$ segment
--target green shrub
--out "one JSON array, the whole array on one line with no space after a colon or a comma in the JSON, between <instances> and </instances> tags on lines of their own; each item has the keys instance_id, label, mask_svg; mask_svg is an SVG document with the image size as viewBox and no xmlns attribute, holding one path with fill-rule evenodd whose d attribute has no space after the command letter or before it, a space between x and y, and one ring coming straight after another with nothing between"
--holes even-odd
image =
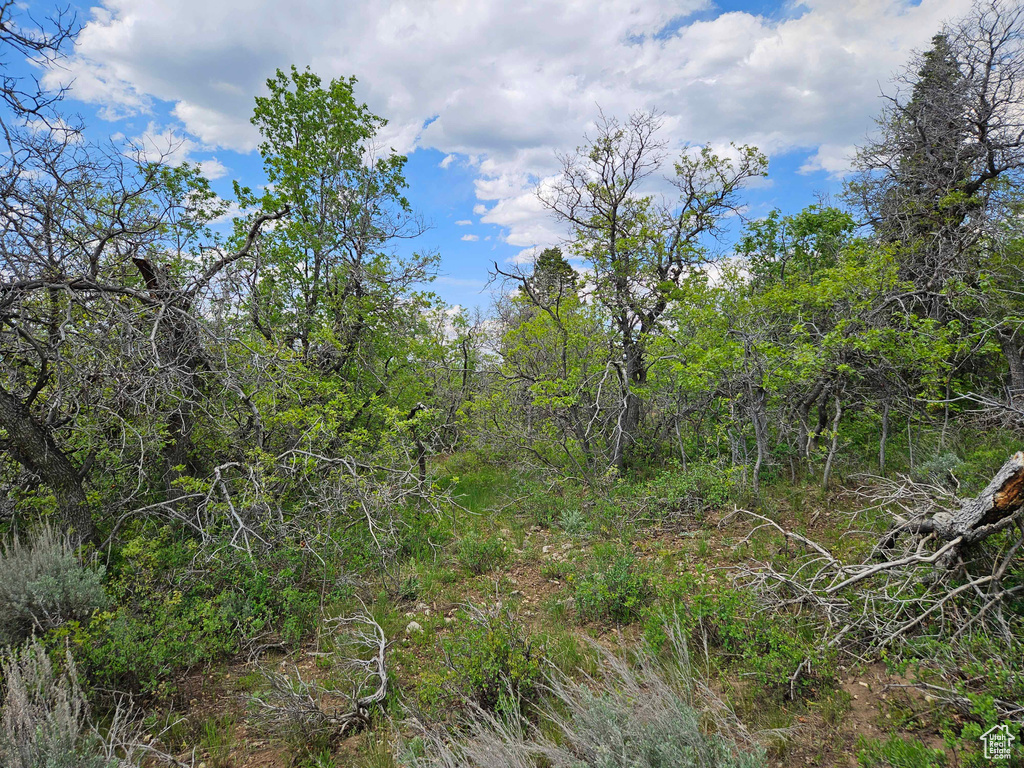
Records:
<instances>
[{"instance_id":1,"label":"green shrub","mask_svg":"<svg viewBox=\"0 0 1024 768\"><path fill-rule=\"evenodd\" d=\"M518 712L522 704L535 702L540 694L542 651L536 639L528 633L511 613L498 611L488 613L471 606L460 619L460 627L455 636L444 640L442 645L446 658L450 660L449 683L460 697L472 700L476 705L488 711Z\"/></svg>"},{"instance_id":2,"label":"green shrub","mask_svg":"<svg viewBox=\"0 0 1024 768\"><path fill-rule=\"evenodd\" d=\"M639 618L654 594L648 573L638 565L634 556L611 545L602 545L595 548L595 561L587 570L577 569L572 581L578 614L582 620L599 620L606 619L621 623L628 623Z\"/></svg>"},{"instance_id":3,"label":"green shrub","mask_svg":"<svg viewBox=\"0 0 1024 768\"><path fill-rule=\"evenodd\" d=\"M765 755L707 687L696 684L691 676L685 645L675 631L669 629L677 654L663 665L641 651L636 667L606 652L601 654L597 674L578 681L553 671L546 680L549 694L541 703L543 728L530 728L519 718L502 718L479 712L471 714L468 731L428 731L409 745L403 759L414 768L498 768L539 765L588 766L599 768L757 768L767 764Z\"/></svg>"},{"instance_id":4,"label":"green shrub","mask_svg":"<svg viewBox=\"0 0 1024 768\"><path fill-rule=\"evenodd\" d=\"M282 541L276 549L256 556L226 546L209 555L198 543L169 529L146 525L113 554L108 587L117 608L97 613L90 621L69 621L47 638L53 646L69 641L78 662L91 681L103 687L134 692L164 693L168 679L177 671L236 653L244 639L271 633L288 644L296 643L318 622L322 585L329 575L307 549ZM341 599L346 594L340 586L325 592L324 599Z\"/></svg>"},{"instance_id":5,"label":"green shrub","mask_svg":"<svg viewBox=\"0 0 1024 768\"><path fill-rule=\"evenodd\" d=\"M506 543L496 536L482 536L476 533L470 533L459 541L458 562L463 568L475 575L481 575L490 571L502 564L508 559L509 553Z\"/></svg>"},{"instance_id":6,"label":"green shrub","mask_svg":"<svg viewBox=\"0 0 1024 768\"><path fill-rule=\"evenodd\" d=\"M914 479L921 482L944 488L950 491L956 491L959 482L954 473L959 471L964 464L960 457L950 451L937 455L916 467L913 474Z\"/></svg>"},{"instance_id":7,"label":"green shrub","mask_svg":"<svg viewBox=\"0 0 1024 768\"><path fill-rule=\"evenodd\" d=\"M566 533L573 534L579 534L586 530L587 524L587 520L582 510L577 507L567 507L562 509L559 518L559 525Z\"/></svg>"},{"instance_id":8,"label":"green shrub","mask_svg":"<svg viewBox=\"0 0 1024 768\"><path fill-rule=\"evenodd\" d=\"M70 538L46 526L35 538L25 543L16 537L4 543L0 552L0 644L16 644L34 631L45 632L71 620L84 620L109 603L102 584L104 573L103 566L87 567L77 555Z\"/></svg>"},{"instance_id":9,"label":"green shrub","mask_svg":"<svg viewBox=\"0 0 1024 768\"><path fill-rule=\"evenodd\" d=\"M942 750L932 749L918 742L910 742L894 736L885 741L865 737L861 734L858 738L858 750L857 754L858 764L864 768L941 768L947 764Z\"/></svg>"},{"instance_id":10,"label":"green shrub","mask_svg":"<svg viewBox=\"0 0 1024 768\"><path fill-rule=\"evenodd\" d=\"M803 664L803 671L796 684L797 691L813 686L815 681L827 681L833 679L835 666L835 650L825 647L818 641L813 625L782 613L764 614L754 593L719 585L700 574L688 573L670 583L660 583L660 603L668 608L648 613L645 630L648 641L656 648L662 647L666 639L662 633L666 615L678 612L682 626L690 641L719 651L716 657L721 666L740 671L758 681L760 690L766 693L789 693L790 679Z\"/></svg>"},{"instance_id":11,"label":"green shrub","mask_svg":"<svg viewBox=\"0 0 1024 768\"><path fill-rule=\"evenodd\" d=\"M636 487L635 494L651 503L657 518L692 517L699 519L707 511L724 505L728 500L733 488L732 472L715 464L691 464L685 470L674 461L672 467L659 473L652 479Z\"/></svg>"}]
</instances>

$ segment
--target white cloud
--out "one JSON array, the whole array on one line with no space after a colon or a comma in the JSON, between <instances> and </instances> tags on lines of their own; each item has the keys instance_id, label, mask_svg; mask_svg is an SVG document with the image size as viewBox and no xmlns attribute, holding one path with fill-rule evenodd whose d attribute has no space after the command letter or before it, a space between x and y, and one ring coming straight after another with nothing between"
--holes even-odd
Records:
<instances>
[{"instance_id":1,"label":"white cloud","mask_svg":"<svg viewBox=\"0 0 1024 768\"><path fill-rule=\"evenodd\" d=\"M201 171L206 178L213 180L227 175L229 169L215 157L199 161L193 157L193 153L204 150L195 140L170 127L160 127L151 122L142 134L131 139L129 144L147 161L160 161L172 166L177 166L187 162L198 164Z\"/></svg>"},{"instance_id":2,"label":"white cloud","mask_svg":"<svg viewBox=\"0 0 1024 768\"><path fill-rule=\"evenodd\" d=\"M597 103L614 116L653 106L665 113L667 134L673 144L747 142L773 154L800 148L814 153L803 171L842 174L846 148L863 140L880 105L879 88L906 59L911 48L925 46L944 20L967 11L971 0L809 0L787 4L778 19L739 12L712 14L710 0L608 0L598 3L534 0L511 4L497 0L453 4L450 0L383 0L377 3L340 3L335 0L304 0L283 13L269 0L101 0L76 42L75 55L47 77L53 82L74 80L74 96L100 105L106 117L148 113L156 98L173 104L173 114L202 146L249 151L258 143L249 120L253 98L276 67L308 64L323 77L358 75L358 95L390 122L383 142L402 152L424 146L444 153L443 168L461 158L477 173L478 216L505 229L508 244L523 246L551 242L560 232L531 197L538 181L557 172L554 149L573 149L594 117Z\"/></svg>"},{"instance_id":3,"label":"white cloud","mask_svg":"<svg viewBox=\"0 0 1024 768\"><path fill-rule=\"evenodd\" d=\"M470 220L459 220L455 222L456 227L457 226L468 226L472 225L473 222Z\"/></svg>"},{"instance_id":4,"label":"white cloud","mask_svg":"<svg viewBox=\"0 0 1024 768\"><path fill-rule=\"evenodd\" d=\"M472 234L466 234L461 237L461 241L474 242L479 241L479 236Z\"/></svg>"},{"instance_id":5,"label":"white cloud","mask_svg":"<svg viewBox=\"0 0 1024 768\"><path fill-rule=\"evenodd\" d=\"M228 175L229 169L215 157L208 160L200 161L199 166L202 173L207 179L212 180L218 179Z\"/></svg>"},{"instance_id":6,"label":"white cloud","mask_svg":"<svg viewBox=\"0 0 1024 768\"><path fill-rule=\"evenodd\" d=\"M842 146L831 144L822 144L816 151L799 169L799 173L811 173L819 171L824 171L834 178L843 176L850 170L852 161L856 153L856 146L851 144Z\"/></svg>"}]
</instances>

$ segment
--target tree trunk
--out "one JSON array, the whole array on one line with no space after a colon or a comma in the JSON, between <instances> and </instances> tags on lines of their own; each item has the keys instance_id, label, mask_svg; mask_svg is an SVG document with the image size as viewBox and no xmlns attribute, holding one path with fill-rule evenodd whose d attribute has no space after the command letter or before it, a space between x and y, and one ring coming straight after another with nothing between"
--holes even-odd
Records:
<instances>
[{"instance_id":1,"label":"tree trunk","mask_svg":"<svg viewBox=\"0 0 1024 768\"><path fill-rule=\"evenodd\" d=\"M797 404L798 423L798 451L802 460L806 460L809 456L809 415L811 409L820 396L824 388L824 381L818 381L806 397Z\"/></svg>"},{"instance_id":2,"label":"tree trunk","mask_svg":"<svg viewBox=\"0 0 1024 768\"><path fill-rule=\"evenodd\" d=\"M754 429L756 448L756 459L752 474L752 486L755 494L759 492L760 472L767 458L768 446L766 404L767 395L762 386L750 387L751 401L751 417Z\"/></svg>"},{"instance_id":3,"label":"tree trunk","mask_svg":"<svg viewBox=\"0 0 1024 768\"><path fill-rule=\"evenodd\" d=\"M885 452L889 429L890 405L889 399L884 400L879 449L879 468L880 474L884 475L885 472L886 458Z\"/></svg>"},{"instance_id":4,"label":"tree trunk","mask_svg":"<svg viewBox=\"0 0 1024 768\"><path fill-rule=\"evenodd\" d=\"M1017 452L1003 465L983 491L975 498L962 501L959 509L952 512L941 510L929 518L916 521L900 521L881 542L881 548L887 548L902 531L909 531L916 534L930 534L944 542L956 542L953 546L947 545L948 549L937 563L938 568L948 569L956 565L962 548L980 541L1019 521L1024 504L1024 452Z\"/></svg>"},{"instance_id":5,"label":"tree trunk","mask_svg":"<svg viewBox=\"0 0 1024 768\"><path fill-rule=\"evenodd\" d=\"M1009 400L1011 407L1024 407L1024 362L1020 351L1012 333L1001 331L998 335L1002 350L1007 361L1010 376L1009 395Z\"/></svg>"},{"instance_id":6,"label":"tree trunk","mask_svg":"<svg viewBox=\"0 0 1024 768\"><path fill-rule=\"evenodd\" d=\"M838 428L843 412L841 400L839 396L835 394L835 412L832 424L832 430L830 446L823 474L822 483L822 489L827 490L830 477L834 461L838 446Z\"/></svg>"},{"instance_id":7,"label":"tree trunk","mask_svg":"<svg viewBox=\"0 0 1024 768\"><path fill-rule=\"evenodd\" d=\"M17 397L0 387L0 425L7 433L6 447L13 458L29 471L38 476L53 492L60 507L66 528L77 541L94 540L96 533L80 474L69 457L59 448L47 429L36 420Z\"/></svg>"},{"instance_id":8,"label":"tree trunk","mask_svg":"<svg viewBox=\"0 0 1024 768\"><path fill-rule=\"evenodd\" d=\"M962 544L969 544L984 538L1012 523L1024 506L1024 451L1015 454L1003 465L983 491L977 497L965 501L957 512L938 512L930 519L922 524L921 531L926 532L930 529L940 538L949 541L957 537L963 537Z\"/></svg>"}]
</instances>

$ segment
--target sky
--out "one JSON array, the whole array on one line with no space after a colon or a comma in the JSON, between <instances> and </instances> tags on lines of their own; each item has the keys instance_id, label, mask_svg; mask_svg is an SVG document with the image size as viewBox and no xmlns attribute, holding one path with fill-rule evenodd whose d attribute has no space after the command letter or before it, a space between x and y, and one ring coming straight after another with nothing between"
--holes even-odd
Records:
<instances>
[{"instance_id":1,"label":"sky","mask_svg":"<svg viewBox=\"0 0 1024 768\"><path fill-rule=\"evenodd\" d=\"M536 189L558 174L557 153L575 149L593 127L598 111L621 118L638 109L656 109L664 116L663 137L674 151L697 145L755 144L770 157L769 177L745 192L746 216L759 217L776 207L789 214L841 190L855 147L867 141L893 74L948 21L967 12L970 0L808 0L799 3L762 0L362 0L102 0L98 5L72 4L83 27L68 58L42 76L48 85L69 85L68 108L81 114L93 139L119 134L158 149L174 148L172 160L200 162L218 192L228 198L235 179L254 187L262 182L255 129L249 123L254 100L276 68L309 67L323 78L356 76L358 98L387 121L383 142L408 156L409 200L433 226L413 247L441 253L441 274L431 287L448 302L466 307L489 305L488 271L494 264L527 263L538 248L558 243L566 234L537 201ZM54 6L34 1L25 6L35 15L46 15Z\"/></svg>"}]
</instances>

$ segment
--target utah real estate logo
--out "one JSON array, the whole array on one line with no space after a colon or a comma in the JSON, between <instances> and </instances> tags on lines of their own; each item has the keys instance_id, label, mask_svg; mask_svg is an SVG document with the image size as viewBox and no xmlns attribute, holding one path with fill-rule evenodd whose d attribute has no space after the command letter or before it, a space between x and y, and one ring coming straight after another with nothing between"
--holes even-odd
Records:
<instances>
[{"instance_id":1,"label":"utah real estate logo","mask_svg":"<svg viewBox=\"0 0 1024 768\"><path fill-rule=\"evenodd\" d=\"M1015 738L1010 732L1009 726L1004 723L993 727L980 737L984 745L984 755L987 760L1010 760L1011 743Z\"/></svg>"}]
</instances>

